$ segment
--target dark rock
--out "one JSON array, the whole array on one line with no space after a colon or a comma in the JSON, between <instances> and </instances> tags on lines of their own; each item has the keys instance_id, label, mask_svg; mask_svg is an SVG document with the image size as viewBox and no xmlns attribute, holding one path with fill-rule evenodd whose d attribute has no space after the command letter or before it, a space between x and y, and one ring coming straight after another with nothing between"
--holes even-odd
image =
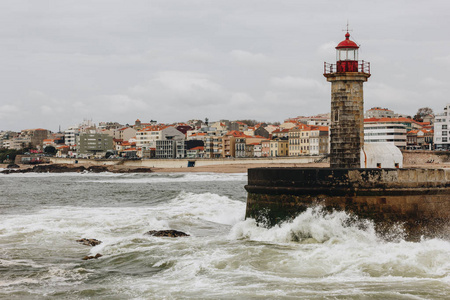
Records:
<instances>
[{"instance_id":1,"label":"dark rock","mask_svg":"<svg viewBox=\"0 0 450 300\"><path fill-rule=\"evenodd\" d=\"M102 242L98 240L94 239L90 239L82 238L83 239L75 240L78 242L84 245L89 246L95 246L101 244Z\"/></svg>"},{"instance_id":2,"label":"dark rock","mask_svg":"<svg viewBox=\"0 0 450 300\"><path fill-rule=\"evenodd\" d=\"M87 167L80 165L53 164L47 164L45 165L36 165L32 168L20 169L20 170L8 168L0 172L4 174L19 173L62 173L75 172L79 173L84 172L100 173L102 172L125 173L149 173L153 171L149 168L117 168L114 166L91 166Z\"/></svg>"},{"instance_id":3,"label":"dark rock","mask_svg":"<svg viewBox=\"0 0 450 300\"><path fill-rule=\"evenodd\" d=\"M126 171L129 173L149 173L154 172L149 168L130 168L130 169ZM118 170L117 173L119 173L122 171Z\"/></svg>"},{"instance_id":4,"label":"dark rock","mask_svg":"<svg viewBox=\"0 0 450 300\"><path fill-rule=\"evenodd\" d=\"M77 172L82 172L86 170L83 166L70 167L65 165L49 164L51 165L37 165L32 168L29 172L44 173L58 173Z\"/></svg>"},{"instance_id":5,"label":"dark rock","mask_svg":"<svg viewBox=\"0 0 450 300\"><path fill-rule=\"evenodd\" d=\"M181 237L188 236L190 235L183 232L175 230L160 230L158 231L152 230L147 232L144 234L148 235L160 237Z\"/></svg>"},{"instance_id":6,"label":"dark rock","mask_svg":"<svg viewBox=\"0 0 450 300\"><path fill-rule=\"evenodd\" d=\"M7 169L14 169L12 168L16 169L21 167L20 166L16 164L9 164L8 166L7 164Z\"/></svg>"},{"instance_id":7,"label":"dark rock","mask_svg":"<svg viewBox=\"0 0 450 300\"><path fill-rule=\"evenodd\" d=\"M104 256L98 253L94 256L86 256L81 259L83 260L98 259L98 258Z\"/></svg>"},{"instance_id":8,"label":"dark rock","mask_svg":"<svg viewBox=\"0 0 450 300\"><path fill-rule=\"evenodd\" d=\"M108 172L110 170L105 166L88 166L90 167L86 168L86 171L94 173Z\"/></svg>"}]
</instances>

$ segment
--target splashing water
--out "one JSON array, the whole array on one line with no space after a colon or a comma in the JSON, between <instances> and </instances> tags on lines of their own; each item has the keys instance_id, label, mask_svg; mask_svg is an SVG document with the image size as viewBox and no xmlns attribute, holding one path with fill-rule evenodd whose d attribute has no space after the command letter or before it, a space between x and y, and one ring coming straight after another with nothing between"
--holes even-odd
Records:
<instances>
[{"instance_id":1,"label":"splashing water","mask_svg":"<svg viewBox=\"0 0 450 300\"><path fill-rule=\"evenodd\" d=\"M216 174L213 181L205 174L198 176L179 174L92 174L56 176L33 176L0 177L0 251L0 298L11 299L82 299L86 298L115 299L251 299L261 298L294 299L322 299L327 298L350 299L368 298L379 299L447 299L450 292L450 241L436 239L424 239L416 243L404 241L399 232L395 232L396 239L388 240L375 234L373 223L355 218L344 212L327 213L319 207L310 208L290 221L271 228L260 226L252 219L244 220L246 194L244 189L245 175ZM149 236L142 234L155 229L175 229L190 233L189 237L174 239ZM74 242L81 237L100 239L103 243L94 247L87 247ZM99 259L82 262L81 257L103 253Z\"/></svg>"}]
</instances>

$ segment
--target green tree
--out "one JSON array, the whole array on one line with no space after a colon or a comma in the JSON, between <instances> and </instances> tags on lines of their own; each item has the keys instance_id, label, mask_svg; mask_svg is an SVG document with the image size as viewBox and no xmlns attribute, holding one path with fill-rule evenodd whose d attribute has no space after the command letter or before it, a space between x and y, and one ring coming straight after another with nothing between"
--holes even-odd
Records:
<instances>
[{"instance_id":1,"label":"green tree","mask_svg":"<svg viewBox=\"0 0 450 300\"><path fill-rule=\"evenodd\" d=\"M52 155L55 155L57 151L55 147L50 145L51 146L46 146L44 149L44 153Z\"/></svg>"},{"instance_id":2,"label":"green tree","mask_svg":"<svg viewBox=\"0 0 450 300\"><path fill-rule=\"evenodd\" d=\"M14 162L16 155L21 154L22 154L22 151L13 149L0 149L0 162L3 163L7 160Z\"/></svg>"},{"instance_id":3,"label":"green tree","mask_svg":"<svg viewBox=\"0 0 450 300\"><path fill-rule=\"evenodd\" d=\"M429 115L433 115L434 113L432 109L428 107L422 107L424 108L419 108L416 114L413 119L416 121L421 122L423 122L423 118Z\"/></svg>"}]
</instances>

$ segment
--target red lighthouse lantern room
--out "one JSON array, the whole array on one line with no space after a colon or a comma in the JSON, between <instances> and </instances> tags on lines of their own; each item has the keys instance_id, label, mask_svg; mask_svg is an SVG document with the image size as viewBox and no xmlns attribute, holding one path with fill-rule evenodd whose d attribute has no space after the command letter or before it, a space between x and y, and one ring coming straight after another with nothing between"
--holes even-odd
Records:
<instances>
[{"instance_id":1,"label":"red lighthouse lantern room","mask_svg":"<svg viewBox=\"0 0 450 300\"><path fill-rule=\"evenodd\" d=\"M358 72L358 52L359 46L354 42L350 40L350 35L348 31L345 35L346 39L339 43L336 48L336 68L338 73L353 72Z\"/></svg>"}]
</instances>

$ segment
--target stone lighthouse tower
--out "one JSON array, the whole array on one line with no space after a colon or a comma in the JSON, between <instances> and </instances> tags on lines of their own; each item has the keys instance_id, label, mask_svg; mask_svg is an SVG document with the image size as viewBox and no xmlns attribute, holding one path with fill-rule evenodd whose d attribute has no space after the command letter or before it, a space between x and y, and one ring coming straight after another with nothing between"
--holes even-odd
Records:
<instances>
[{"instance_id":1,"label":"stone lighthouse tower","mask_svg":"<svg viewBox=\"0 0 450 300\"><path fill-rule=\"evenodd\" d=\"M337 45L336 50L336 64L324 63L324 75L327 79L327 81L332 83L331 90L331 131L330 154L330 168L361 168L361 153L364 143L364 130L363 83L367 81L370 76L370 63L362 61L358 61L358 52L359 46L351 40L349 32L347 32L344 40Z\"/></svg>"}]
</instances>

